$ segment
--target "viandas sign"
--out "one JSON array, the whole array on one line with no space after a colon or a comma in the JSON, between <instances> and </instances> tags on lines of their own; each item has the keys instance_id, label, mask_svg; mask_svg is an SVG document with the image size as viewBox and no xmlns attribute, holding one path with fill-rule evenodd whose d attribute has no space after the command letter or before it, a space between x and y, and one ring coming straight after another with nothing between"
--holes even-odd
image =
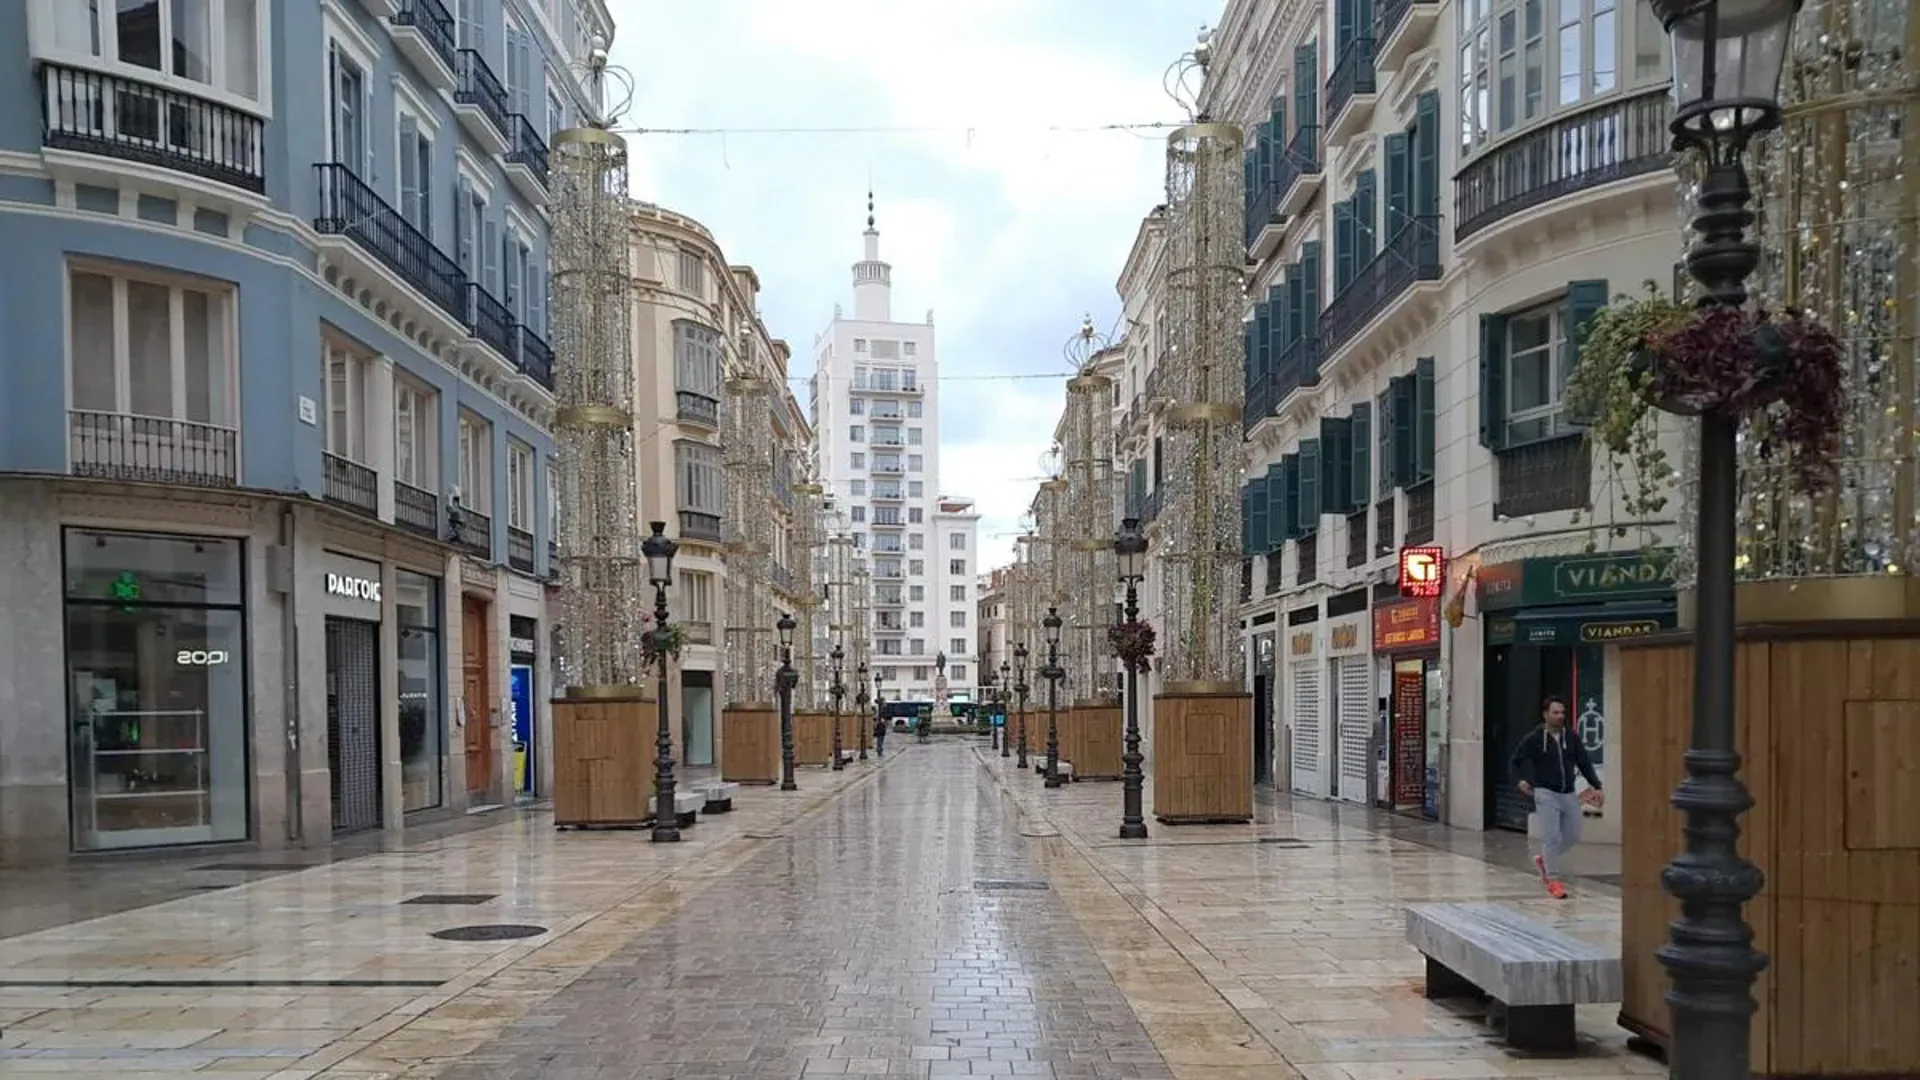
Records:
<instances>
[{"instance_id":1,"label":"viandas sign","mask_svg":"<svg viewBox=\"0 0 1920 1080\"><path fill-rule=\"evenodd\" d=\"M1534 558L1482 567L1474 578L1479 609L1483 612L1541 606L1666 598L1675 590L1674 550L1662 548L1635 552Z\"/></svg>"}]
</instances>

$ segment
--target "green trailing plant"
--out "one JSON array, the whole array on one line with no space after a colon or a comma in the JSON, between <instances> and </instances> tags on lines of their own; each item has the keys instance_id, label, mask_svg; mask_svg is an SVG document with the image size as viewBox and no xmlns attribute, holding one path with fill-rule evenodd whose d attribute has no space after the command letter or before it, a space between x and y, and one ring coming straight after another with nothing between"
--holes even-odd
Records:
<instances>
[{"instance_id":1,"label":"green trailing plant","mask_svg":"<svg viewBox=\"0 0 1920 1080\"><path fill-rule=\"evenodd\" d=\"M683 628L679 624L670 623L663 629L658 627L653 617L649 615L643 618L643 623L647 628L641 635L642 660L649 665L657 664L663 655L677 662L686 642Z\"/></svg>"},{"instance_id":2,"label":"green trailing plant","mask_svg":"<svg viewBox=\"0 0 1920 1080\"><path fill-rule=\"evenodd\" d=\"M1621 508L1631 517L1645 520L1665 510L1673 468L1660 441L1657 421L1649 394L1654 374L1648 355L1648 344L1685 322L1693 313L1690 307L1663 296L1655 282L1647 281L1642 296L1621 294L1591 317L1579 339L1577 360L1569 379L1565 402L1570 416L1584 425L1587 443L1605 453L1605 467L1621 496Z\"/></svg>"}]
</instances>

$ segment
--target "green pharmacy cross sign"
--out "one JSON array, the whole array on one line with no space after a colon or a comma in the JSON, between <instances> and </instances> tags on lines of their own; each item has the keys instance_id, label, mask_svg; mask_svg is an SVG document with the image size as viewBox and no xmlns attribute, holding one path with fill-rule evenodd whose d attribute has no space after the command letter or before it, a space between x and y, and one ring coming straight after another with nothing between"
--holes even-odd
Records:
<instances>
[{"instance_id":1,"label":"green pharmacy cross sign","mask_svg":"<svg viewBox=\"0 0 1920 1080\"><path fill-rule=\"evenodd\" d=\"M115 600L127 605L137 603L141 598L141 586L132 571L122 571L111 584L111 591Z\"/></svg>"}]
</instances>

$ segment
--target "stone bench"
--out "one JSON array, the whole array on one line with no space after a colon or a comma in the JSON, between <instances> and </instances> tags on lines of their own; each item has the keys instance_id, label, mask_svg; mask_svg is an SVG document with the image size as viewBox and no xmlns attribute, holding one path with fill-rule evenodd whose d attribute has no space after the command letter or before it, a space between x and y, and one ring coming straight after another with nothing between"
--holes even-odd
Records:
<instances>
[{"instance_id":1,"label":"stone bench","mask_svg":"<svg viewBox=\"0 0 1920 1080\"><path fill-rule=\"evenodd\" d=\"M739 784L731 782L711 782L704 787L704 804L702 809L705 813L714 814L729 812L733 809L733 800L739 789Z\"/></svg>"},{"instance_id":2,"label":"stone bench","mask_svg":"<svg viewBox=\"0 0 1920 1080\"><path fill-rule=\"evenodd\" d=\"M698 811L704 808L706 801L705 791L692 791L678 788L674 794L674 803L677 822L680 827L690 827L696 824Z\"/></svg>"},{"instance_id":3,"label":"stone bench","mask_svg":"<svg viewBox=\"0 0 1920 1080\"><path fill-rule=\"evenodd\" d=\"M1499 1006L1491 1018L1504 1025L1506 1042L1515 1049L1570 1053L1576 1046L1574 1005L1618 1003L1624 993L1618 952L1589 944L1495 904L1418 904L1405 908L1406 940L1426 957L1426 997L1437 999L1468 997L1490 999Z\"/></svg>"},{"instance_id":4,"label":"stone bench","mask_svg":"<svg viewBox=\"0 0 1920 1080\"><path fill-rule=\"evenodd\" d=\"M1073 777L1072 763L1063 758L1056 763L1056 770L1062 781L1071 781ZM1045 777L1047 770L1046 755L1042 753L1036 758L1031 759L1034 772L1038 775Z\"/></svg>"}]
</instances>

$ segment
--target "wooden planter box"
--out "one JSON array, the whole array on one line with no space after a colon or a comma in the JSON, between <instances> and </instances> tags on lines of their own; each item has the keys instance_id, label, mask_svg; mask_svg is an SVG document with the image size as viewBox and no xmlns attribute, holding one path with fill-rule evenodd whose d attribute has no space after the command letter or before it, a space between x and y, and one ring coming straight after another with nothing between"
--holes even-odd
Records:
<instances>
[{"instance_id":1,"label":"wooden planter box","mask_svg":"<svg viewBox=\"0 0 1920 1080\"><path fill-rule=\"evenodd\" d=\"M1755 1077L1913 1076L1920 1070L1920 876L1920 639L1920 626L1873 637L1870 625L1828 626L1822 635L1815 626L1745 629L1736 654L1736 733L1744 780L1756 802L1742 820L1742 850L1766 875L1765 889L1745 909L1757 946L1771 961L1754 988L1759 1008L1752 1025L1751 1066ZM1664 1044L1672 1027L1663 998L1670 980L1655 956L1678 909L1660 888L1660 871L1681 847L1681 816L1667 801L1682 775L1692 713L1692 644L1671 639L1620 648L1622 763L1608 768L1609 794L1622 815L1623 1027Z\"/></svg>"},{"instance_id":2,"label":"wooden planter box","mask_svg":"<svg viewBox=\"0 0 1920 1080\"><path fill-rule=\"evenodd\" d=\"M793 716L795 765L814 766L824 766L831 763L832 718L830 713L814 711L796 711Z\"/></svg>"},{"instance_id":3,"label":"wooden planter box","mask_svg":"<svg viewBox=\"0 0 1920 1080\"><path fill-rule=\"evenodd\" d=\"M654 789L653 753L658 721L655 701L637 696L630 698L562 698L553 700L553 802L556 827L634 827L651 820Z\"/></svg>"},{"instance_id":4,"label":"wooden planter box","mask_svg":"<svg viewBox=\"0 0 1920 1080\"><path fill-rule=\"evenodd\" d=\"M746 784L775 784L780 778L780 735L778 712L770 707L754 706L724 708L722 713L721 772L722 780Z\"/></svg>"},{"instance_id":5,"label":"wooden planter box","mask_svg":"<svg viewBox=\"0 0 1920 1080\"><path fill-rule=\"evenodd\" d=\"M1247 823L1252 817L1253 783L1252 729L1253 701L1247 693L1161 694L1153 698L1153 815L1164 824L1206 824Z\"/></svg>"},{"instance_id":6,"label":"wooden planter box","mask_svg":"<svg viewBox=\"0 0 1920 1080\"><path fill-rule=\"evenodd\" d=\"M1118 780L1121 776L1122 731L1123 717L1121 706L1114 704L1076 704L1071 710L1061 714L1061 756L1073 763L1073 780Z\"/></svg>"}]
</instances>

